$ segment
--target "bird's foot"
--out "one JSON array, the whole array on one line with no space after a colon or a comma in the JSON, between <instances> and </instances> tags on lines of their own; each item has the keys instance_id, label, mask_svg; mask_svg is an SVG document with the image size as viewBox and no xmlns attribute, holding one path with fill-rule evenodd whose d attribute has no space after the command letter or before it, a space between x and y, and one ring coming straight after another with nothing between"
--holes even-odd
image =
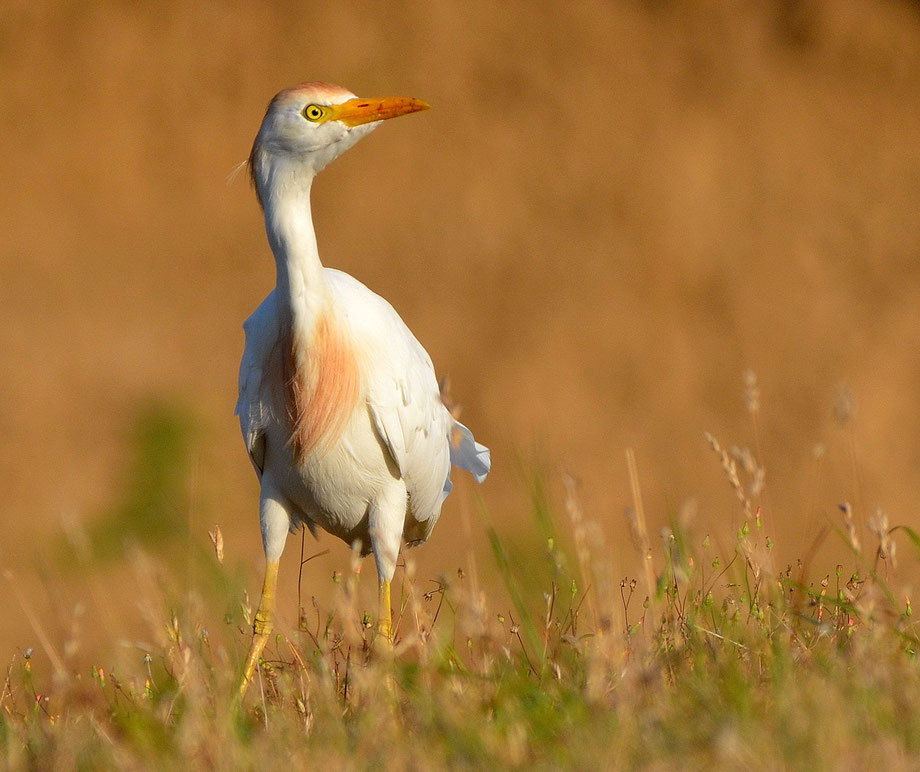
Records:
<instances>
[{"instance_id":1,"label":"bird's foot","mask_svg":"<svg viewBox=\"0 0 920 772\"><path fill-rule=\"evenodd\" d=\"M239 690L239 698L243 699L258 666L261 655L267 643L273 628L273 622L270 615L259 610L256 615L253 625L253 635Z\"/></svg>"},{"instance_id":2,"label":"bird's foot","mask_svg":"<svg viewBox=\"0 0 920 772\"><path fill-rule=\"evenodd\" d=\"M256 614L253 623L253 632L254 636L263 636L267 637L273 630L273 621L270 614L266 613L259 609Z\"/></svg>"}]
</instances>

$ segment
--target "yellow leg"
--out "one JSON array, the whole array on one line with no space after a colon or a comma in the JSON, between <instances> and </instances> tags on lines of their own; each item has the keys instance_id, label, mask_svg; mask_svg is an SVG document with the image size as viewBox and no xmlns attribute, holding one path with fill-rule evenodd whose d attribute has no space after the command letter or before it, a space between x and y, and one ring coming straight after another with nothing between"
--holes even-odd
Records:
<instances>
[{"instance_id":1,"label":"yellow leg","mask_svg":"<svg viewBox=\"0 0 920 772\"><path fill-rule=\"evenodd\" d=\"M393 629L391 605L391 581L382 581L379 587L378 635L373 644L373 652L384 662L391 662L394 652ZM393 668L387 667L385 673L385 682L387 691L391 701L390 705L392 720L399 720L395 710L395 703L398 693Z\"/></svg>"},{"instance_id":2,"label":"yellow leg","mask_svg":"<svg viewBox=\"0 0 920 772\"><path fill-rule=\"evenodd\" d=\"M276 590L278 577L279 561L267 561L266 570L260 602L253 625L253 635L239 691L240 698L244 697L253 676L263 650L273 629L273 622Z\"/></svg>"},{"instance_id":3,"label":"yellow leg","mask_svg":"<svg viewBox=\"0 0 920 772\"><path fill-rule=\"evenodd\" d=\"M379 594L379 604L378 625L380 635L388 641L392 641L392 637L391 592L390 581L384 581L380 583Z\"/></svg>"}]
</instances>

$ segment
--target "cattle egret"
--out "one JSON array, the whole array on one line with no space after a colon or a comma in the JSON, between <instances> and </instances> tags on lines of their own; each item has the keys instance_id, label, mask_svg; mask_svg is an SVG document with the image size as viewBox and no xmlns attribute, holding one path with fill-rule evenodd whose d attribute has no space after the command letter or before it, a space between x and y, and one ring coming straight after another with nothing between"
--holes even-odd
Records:
<instances>
[{"instance_id":1,"label":"cattle egret","mask_svg":"<svg viewBox=\"0 0 920 772\"><path fill-rule=\"evenodd\" d=\"M321 265L311 216L310 193L314 177L330 162L388 119L429 108L425 102L410 98L361 99L339 86L310 82L281 91L269 105L249 157L251 177L263 211L268 240L276 262L276 286L244 324L246 340L240 371L238 413L245 443L261 484L260 519L267 568L240 690L244 695L272 629L279 562L288 533L305 524L314 534L318 527L375 556L379 585L379 634L389 641L392 634L390 587L401 543L423 543L429 536L451 487L450 464L469 470L480 483L490 470L490 452L443 405L431 359L389 303L349 275Z\"/></svg>"}]
</instances>

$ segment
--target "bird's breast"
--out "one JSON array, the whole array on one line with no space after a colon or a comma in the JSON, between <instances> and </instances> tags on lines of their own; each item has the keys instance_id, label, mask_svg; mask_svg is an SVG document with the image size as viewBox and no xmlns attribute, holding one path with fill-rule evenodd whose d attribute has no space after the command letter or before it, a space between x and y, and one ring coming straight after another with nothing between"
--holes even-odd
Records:
<instances>
[{"instance_id":1,"label":"bird's breast","mask_svg":"<svg viewBox=\"0 0 920 772\"><path fill-rule=\"evenodd\" d=\"M291 421L291 441L296 461L303 467L313 454L327 450L339 440L352 417L361 395L361 382L357 356L346 322L339 320L331 310L322 312L309 332L292 331L289 348L289 373L286 378L287 411Z\"/></svg>"}]
</instances>

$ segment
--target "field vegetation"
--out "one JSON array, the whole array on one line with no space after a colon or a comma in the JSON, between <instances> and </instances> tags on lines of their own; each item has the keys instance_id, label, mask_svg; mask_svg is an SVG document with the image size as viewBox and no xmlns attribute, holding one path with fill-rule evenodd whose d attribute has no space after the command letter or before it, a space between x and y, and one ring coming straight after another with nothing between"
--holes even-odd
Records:
<instances>
[{"instance_id":1,"label":"field vegetation","mask_svg":"<svg viewBox=\"0 0 920 772\"><path fill-rule=\"evenodd\" d=\"M850 559L834 566L812 566L807 555L792 565L776 565L761 467L752 453L708 438L715 457L737 499L737 525L702 533L688 511L675 513L661 534L648 533L634 456L627 452L634 504L627 514L636 551L634 576L617 571L597 525L581 506L577 482L566 476L558 503L544 472L531 473L521 512L532 524L514 537L500 536L480 501L480 520L493 549L489 566L462 557L465 568L437 578L418 575L410 550L397 576L396 646L382 646L358 587L370 578L357 556L309 599L298 590L300 624L278 633L244 702L237 701L238 679L253 608L239 573L225 566L221 528L212 529L210 542L184 550L181 560L157 547L157 535L134 531L138 613L146 619L147 641L100 649L93 667L71 668L67 654L80 648L78 612L69 637L59 646L37 626L37 648L18 652L6 669L0 701L0 757L9 768L182 767L243 768L261 765L322 763L329 768L531 767L680 768L860 768L881 763L892 769L912 767L920 750L920 637L909 597L898 591L897 557L914 563L920 555L920 537L910 527L890 525L881 511L869 518L865 544L848 503L828 537L846 545ZM140 428L138 458L124 506L112 515L123 533L151 517L174 484L161 455L181 453L170 414L152 414ZM106 555L107 543L94 533L70 534L61 554L76 571L93 565Z\"/></svg>"}]
</instances>

